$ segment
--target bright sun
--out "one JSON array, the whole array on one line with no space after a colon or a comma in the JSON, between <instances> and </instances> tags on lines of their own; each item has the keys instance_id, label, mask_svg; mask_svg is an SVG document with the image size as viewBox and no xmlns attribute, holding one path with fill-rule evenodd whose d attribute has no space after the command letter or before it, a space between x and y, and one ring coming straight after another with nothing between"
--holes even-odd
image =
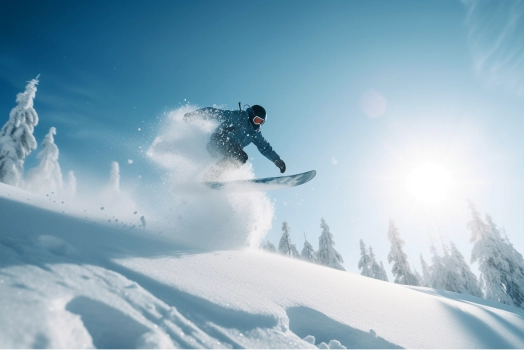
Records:
<instances>
[{"instance_id":1,"label":"bright sun","mask_svg":"<svg viewBox=\"0 0 524 350\"><path fill-rule=\"evenodd\" d=\"M406 182L406 186L411 195L418 201L427 204L437 204L449 197L453 188L453 183L450 172L444 166L430 162L426 162L415 167L409 175Z\"/></svg>"}]
</instances>

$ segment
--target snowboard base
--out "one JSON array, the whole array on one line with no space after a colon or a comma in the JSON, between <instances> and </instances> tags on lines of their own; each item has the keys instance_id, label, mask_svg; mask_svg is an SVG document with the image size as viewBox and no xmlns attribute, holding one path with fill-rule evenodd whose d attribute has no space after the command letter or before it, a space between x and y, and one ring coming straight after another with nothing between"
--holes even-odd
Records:
<instances>
[{"instance_id":1,"label":"snowboard base","mask_svg":"<svg viewBox=\"0 0 524 350\"><path fill-rule=\"evenodd\" d=\"M298 174L286 176L262 178L258 179L217 182L203 182L212 189L225 190L229 192L261 192L298 186L306 183L313 179L316 175L316 171L314 170Z\"/></svg>"}]
</instances>

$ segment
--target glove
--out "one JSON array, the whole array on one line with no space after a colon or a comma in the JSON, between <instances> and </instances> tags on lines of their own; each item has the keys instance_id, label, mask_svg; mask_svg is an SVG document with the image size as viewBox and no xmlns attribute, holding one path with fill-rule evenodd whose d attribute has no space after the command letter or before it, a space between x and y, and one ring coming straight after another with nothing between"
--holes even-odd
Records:
<instances>
[{"instance_id":1,"label":"glove","mask_svg":"<svg viewBox=\"0 0 524 350\"><path fill-rule=\"evenodd\" d=\"M280 170L281 173L284 173L286 169L286 166L283 160L279 159L277 159L274 163Z\"/></svg>"}]
</instances>

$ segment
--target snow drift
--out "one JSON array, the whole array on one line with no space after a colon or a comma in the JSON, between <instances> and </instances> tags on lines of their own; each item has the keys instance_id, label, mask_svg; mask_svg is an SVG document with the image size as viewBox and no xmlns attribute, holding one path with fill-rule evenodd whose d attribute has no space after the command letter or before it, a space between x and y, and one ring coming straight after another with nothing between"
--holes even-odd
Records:
<instances>
[{"instance_id":1,"label":"snow drift","mask_svg":"<svg viewBox=\"0 0 524 350\"><path fill-rule=\"evenodd\" d=\"M142 348L198 347L213 348L343 348L524 348L524 310L471 296L418 287L411 288L255 250L196 252L163 235L156 235L121 222L106 222L104 211L87 218L63 204L0 183L0 320L0 348Z\"/></svg>"}]
</instances>

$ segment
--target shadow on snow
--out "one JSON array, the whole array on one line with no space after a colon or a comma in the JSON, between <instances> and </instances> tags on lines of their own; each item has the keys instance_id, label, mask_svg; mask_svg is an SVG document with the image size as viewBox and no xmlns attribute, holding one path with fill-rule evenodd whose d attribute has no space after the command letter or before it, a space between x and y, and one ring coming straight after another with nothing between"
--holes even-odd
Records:
<instances>
[{"instance_id":1,"label":"shadow on snow","mask_svg":"<svg viewBox=\"0 0 524 350\"><path fill-rule=\"evenodd\" d=\"M316 345L322 342L328 343L332 340L337 340L344 346L349 349L368 349L372 348L389 349L396 349L403 348L376 335L375 331L366 332L356 329L336 321L322 313L307 307L291 307L286 310L289 320L289 326L290 330L301 338L311 335L315 337Z\"/></svg>"},{"instance_id":2,"label":"shadow on snow","mask_svg":"<svg viewBox=\"0 0 524 350\"><path fill-rule=\"evenodd\" d=\"M234 329L245 332L258 328L272 328L278 325L278 320L270 315L259 315L227 308L169 286L115 263L111 259L137 257L159 257L163 256L176 257L200 252L181 246L172 240L146 232L101 224L51 211L23 203L0 198L0 220L3 224L0 233L0 268L18 265L33 265L49 271L49 264L91 264L120 274L128 279L137 283L155 297L175 309L188 320L214 338L235 348L243 347L219 328ZM146 327L109 305L84 296L79 296L72 299L67 305L67 310L80 316L84 325L92 337L94 346L102 348L132 348L139 337L147 331ZM191 344L184 343L181 338L174 337L183 347L192 348ZM34 345L45 346L44 337ZM0 275L9 276L9 272L0 270ZM21 217L27 217L27 220L13 221ZM25 285L12 286L27 289Z\"/></svg>"}]
</instances>

